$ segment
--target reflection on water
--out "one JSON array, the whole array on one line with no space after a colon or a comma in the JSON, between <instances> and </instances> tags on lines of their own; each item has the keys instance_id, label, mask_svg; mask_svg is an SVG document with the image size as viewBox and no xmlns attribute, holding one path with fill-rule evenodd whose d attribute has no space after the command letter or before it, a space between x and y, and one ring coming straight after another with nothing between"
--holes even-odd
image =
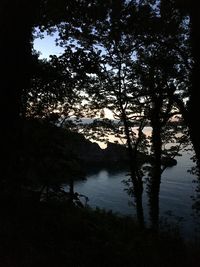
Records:
<instances>
[{"instance_id":1,"label":"reflection on water","mask_svg":"<svg viewBox=\"0 0 200 267\"><path fill-rule=\"evenodd\" d=\"M184 230L186 236L191 234L193 219L191 215L192 211L192 201L191 197L195 192L195 184L193 183L194 177L188 171L193 164L190 159L191 155L185 152L182 157L177 157L178 164L172 168L166 169L162 176L162 180L160 194L160 215L162 216L166 214L166 212L171 211L174 216L185 218L182 223ZM123 170L111 171L104 169L88 174L86 180L82 181L76 181L74 190L89 197L89 201L88 204L92 207L97 207L104 208L120 214L131 215L135 215L135 210L134 206L129 204L134 200L124 191L125 185L121 182L125 179L128 179L127 174L129 170ZM144 190L144 209L145 217L148 218L148 201L146 192Z\"/></svg>"}]
</instances>

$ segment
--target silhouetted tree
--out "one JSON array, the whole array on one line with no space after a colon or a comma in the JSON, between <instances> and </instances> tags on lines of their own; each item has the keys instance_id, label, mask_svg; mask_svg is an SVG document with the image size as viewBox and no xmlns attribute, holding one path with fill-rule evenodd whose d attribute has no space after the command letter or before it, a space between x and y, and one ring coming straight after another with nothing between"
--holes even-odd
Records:
<instances>
[{"instance_id":1,"label":"silhouetted tree","mask_svg":"<svg viewBox=\"0 0 200 267\"><path fill-rule=\"evenodd\" d=\"M109 15L104 22L99 21L90 28L85 24L78 28L64 23L60 29L61 44L65 46L65 53L62 57L63 62L70 58L70 63L75 65L72 67L77 74L76 78L85 82L84 87L87 88L85 92L86 99L92 104L90 109L101 110L106 107L113 111L115 118L123 122L125 136L129 153L132 177L135 190L141 197L142 189L142 178L137 166L137 158L138 146L142 144L143 128L145 125L145 121L149 120L153 129L152 134L152 143L154 159L153 175L151 181L153 181L154 195L156 199L153 206L158 206L158 199L161 176L161 166L163 135L164 128L168 122L175 114L179 113L175 105L175 98L180 95L182 89L186 95L188 89L189 79L184 77L184 72L189 74L190 68L190 61L185 56L187 50L187 27L181 15L173 9L173 6L171 1L166 5L164 14L162 8L152 3L143 2L139 4L133 1L131 2L119 1L111 5ZM138 137L135 136L132 130L132 126L140 124ZM158 224L158 209L157 207L156 215ZM70 33L71 38L65 33ZM171 19L171 12L174 12ZM75 63L79 61L78 65Z\"/></svg>"},{"instance_id":2,"label":"silhouetted tree","mask_svg":"<svg viewBox=\"0 0 200 267\"><path fill-rule=\"evenodd\" d=\"M178 9L183 15L189 19L190 33L191 55L188 53L185 54L185 58L193 61L192 66L192 73L189 78L192 84L189 88L188 95L188 101L186 105L182 102L180 98L176 99L178 105L183 114L185 122L188 125L190 137L195 151L197 161L197 165L199 166L200 158L200 147L198 129L198 124L195 115L199 113L199 84L200 62L200 52L199 48L200 42L199 24L200 24L199 16L200 8L197 1L190 1L176 0L172 3L174 3L174 9ZM164 14L167 1L163 0L161 2L163 9Z\"/></svg>"},{"instance_id":3,"label":"silhouetted tree","mask_svg":"<svg viewBox=\"0 0 200 267\"><path fill-rule=\"evenodd\" d=\"M20 172L20 166L19 162L20 156L17 151L19 151L19 147L23 145L23 140L20 123L20 118L23 111L21 104L22 90L29 90L33 70L32 57L32 36L33 28L38 26L41 30L48 29L50 32L54 26L64 21L78 25L84 20L88 25L93 22L95 18L105 17L106 13L106 0L99 5L98 1L93 2L67 1L59 1L59 4L52 0L45 1L41 0L31 1L20 0L14 1L5 1L3 0L1 4L0 13L1 37L0 48L2 53L1 62L1 90L0 94L1 104L1 120L3 125L1 143L2 154L1 183L2 191L8 183L14 187L13 191L17 191L18 179L17 177ZM98 9L98 12L93 12Z\"/></svg>"},{"instance_id":4,"label":"silhouetted tree","mask_svg":"<svg viewBox=\"0 0 200 267\"><path fill-rule=\"evenodd\" d=\"M146 109L148 105L144 100L146 93L141 87L137 85L137 79L135 71L136 65L136 56L135 52L139 42L137 38L139 34L138 25L143 33L146 30L144 26L152 15L148 6L139 5L135 2L118 1L112 4L107 19L103 22L98 22L92 27L88 29L86 24L77 29L66 25L61 28L61 42L65 47L66 54L65 59L66 61L71 50L73 51L72 56L78 58L74 62L74 68L79 74L79 79L88 80L86 87L86 95L90 104L90 109L100 109L109 108L113 113L115 118L124 124L120 128L121 132L123 131L127 145L130 160L131 176L132 182L134 186L134 192L138 209L138 219L143 226L142 201L142 193L143 189L142 174L138 162L138 151L145 148L143 129L146 121ZM65 34L67 29L70 32L74 39L69 40ZM134 125L138 127L138 137L133 130ZM79 64L76 63L79 59Z\"/></svg>"},{"instance_id":5,"label":"silhouetted tree","mask_svg":"<svg viewBox=\"0 0 200 267\"><path fill-rule=\"evenodd\" d=\"M183 89L185 94L188 89L189 78L185 78L185 73L189 73L190 63L185 58L185 51L187 51L187 29L184 24L181 15L173 9L173 3L169 0L165 7L165 13L162 9L162 6L152 7L152 20L151 27L147 28L145 35L140 37L141 43L136 51L137 57L137 62L136 75L138 75L138 83L146 93L145 100L148 104L147 117L149 119L152 130L152 139L151 137L153 157L152 168L148 187L150 206L150 215L153 228L157 230L159 222L159 194L161 179L161 175L163 171L163 162L162 158L165 156L169 157L173 155L173 153L168 155L168 152L164 146L166 140L169 144L175 137L173 131L173 127L168 128L166 127L175 114L180 114L180 112L177 108L174 99L180 94ZM172 151L177 153L179 145L171 147ZM167 133L167 129L169 130L169 136ZM181 141L177 139L177 144ZM164 138L168 135L167 140Z\"/></svg>"},{"instance_id":6,"label":"silhouetted tree","mask_svg":"<svg viewBox=\"0 0 200 267\"><path fill-rule=\"evenodd\" d=\"M63 118L67 119L72 116L79 115L81 108L80 109L81 97L81 89L77 86L78 82L74 77L74 73L70 69L67 62L62 62L61 58L57 58L56 56L51 56L51 60L39 60L36 56L35 65L35 71L32 76L30 87L31 88L23 90L22 99L23 117L29 117L42 118L54 122L62 123Z\"/></svg>"}]
</instances>

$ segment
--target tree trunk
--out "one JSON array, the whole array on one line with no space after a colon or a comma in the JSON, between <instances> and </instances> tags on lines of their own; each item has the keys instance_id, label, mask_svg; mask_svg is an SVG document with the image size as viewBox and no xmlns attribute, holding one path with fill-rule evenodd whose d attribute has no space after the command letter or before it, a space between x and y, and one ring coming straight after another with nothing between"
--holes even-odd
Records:
<instances>
[{"instance_id":1,"label":"tree trunk","mask_svg":"<svg viewBox=\"0 0 200 267\"><path fill-rule=\"evenodd\" d=\"M158 103L158 107L156 107L152 114L151 125L152 123L152 145L154 156L153 154L152 172L149 187L149 196L150 214L151 226L154 231L158 231L159 227L159 197L161 178L161 158L162 148L161 129L161 125L159 115L159 105Z\"/></svg>"},{"instance_id":2,"label":"tree trunk","mask_svg":"<svg viewBox=\"0 0 200 267\"><path fill-rule=\"evenodd\" d=\"M133 187L134 196L136 207L137 217L138 223L141 229L142 229L145 227L144 216L142 200L143 190L143 184L141 179L137 175L137 170L138 166L137 161L137 151L133 149L131 142L129 128L126 115L122 107L122 118L125 130L125 133L128 147L129 163L131 175L131 179Z\"/></svg>"},{"instance_id":3,"label":"tree trunk","mask_svg":"<svg viewBox=\"0 0 200 267\"><path fill-rule=\"evenodd\" d=\"M17 186L18 187L21 179L20 170L20 156L19 152L23 144L23 139L20 128L20 109L22 89L27 88L29 85L30 80L31 58L31 43L32 27L30 18L26 8L29 4L22 1L10 1L5 0L1 1L0 14L0 34L1 38L0 43L1 58L0 62L1 68L0 99L1 140L0 143L2 157L1 162L2 165L0 170L1 174L0 182L1 190L5 192L9 191L8 187L12 186L14 191Z\"/></svg>"},{"instance_id":4,"label":"tree trunk","mask_svg":"<svg viewBox=\"0 0 200 267\"><path fill-rule=\"evenodd\" d=\"M192 86L190 92L189 103L188 107L189 117L189 127L191 139L196 154L198 166L200 167L200 146L199 127L199 123L198 118L200 110L200 77L199 79L200 73L200 19L200 9L198 1L193 1L192 6L190 13L191 23L191 34L192 52L194 60L194 63L192 75Z\"/></svg>"}]
</instances>

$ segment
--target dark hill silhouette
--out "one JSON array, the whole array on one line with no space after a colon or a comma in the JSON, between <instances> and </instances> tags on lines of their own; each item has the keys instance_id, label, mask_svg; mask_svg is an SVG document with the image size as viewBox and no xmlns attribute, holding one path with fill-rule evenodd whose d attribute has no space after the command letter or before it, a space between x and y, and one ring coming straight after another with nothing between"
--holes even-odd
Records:
<instances>
[{"instance_id":1,"label":"dark hill silhouette","mask_svg":"<svg viewBox=\"0 0 200 267\"><path fill-rule=\"evenodd\" d=\"M103 167L109 166L112 164L128 164L128 157L127 148L124 146L119 144L108 142L106 149L101 149L98 143L92 142L85 138L83 134L78 133L67 130L41 120L28 120L25 124L25 133L27 141L27 145L30 144L30 139L34 145L31 149L34 150L41 149L42 146L49 146L49 150L53 153L58 153L64 160L68 161L72 159L77 162L72 166L72 170L78 166L82 169L88 167L96 166ZM152 158L151 157L140 152L138 155L138 159L139 163L151 162ZM162 163L168 166L172 166L176 164L176 160L167 158L163 158ZM46 152L48 154L51 152ZM56 150L53 152L51 151Z\"/></svg>"}]
</instances>

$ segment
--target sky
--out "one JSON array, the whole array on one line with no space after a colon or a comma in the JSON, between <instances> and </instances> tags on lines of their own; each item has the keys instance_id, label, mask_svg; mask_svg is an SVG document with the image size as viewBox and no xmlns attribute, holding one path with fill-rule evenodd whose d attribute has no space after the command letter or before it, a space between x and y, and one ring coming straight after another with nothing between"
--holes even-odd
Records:
<instances>
[{"instance_id":1,"label":"sky","mask_svg":"<svg viewBox=\"0 0 200 267\"><path fill-rule=\"evenodd\" d=\"M42 39L38 38L34 40L34 48L35 50L40 52L41 54L39 58L41 59L44 58L49 59L50 54L51 55L55 55L60 56L58 55L62 54L63 49L55 44L55 39L57 38L57 34L56 33L52 36L50 36L45 33L44 34L44 38Z\"/></svg>"}]
</instances>

